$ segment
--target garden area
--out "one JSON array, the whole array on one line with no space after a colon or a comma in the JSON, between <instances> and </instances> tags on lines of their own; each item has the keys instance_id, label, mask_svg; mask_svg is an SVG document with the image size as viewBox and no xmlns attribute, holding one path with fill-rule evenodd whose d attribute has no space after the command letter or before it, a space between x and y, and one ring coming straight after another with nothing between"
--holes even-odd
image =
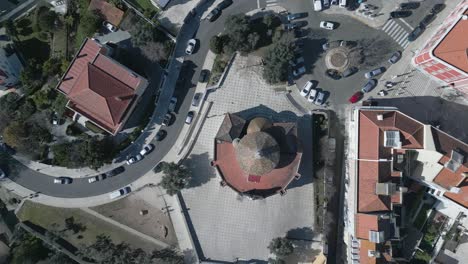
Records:
<instances>
[{"instance_id":1,"label":"garden area","mask_svg":"<svg viewBox=\"0 0 468 264\"><path fill-rule=\"evenodd\" d=\"M422 229L423 237L420 243L412 260L411 259L411 263L419 264L420 263L429 263L432 257L434 247L438 240L445 226L447 219L447 217L439 212L433 211L430 216L426 223Z\"/></svg>"},{"instance_id":2,"label":"garden area","mask_svg":"<svg viewBox=\"0 0 468 264\"><path fill-rule=\"evenodd\" d=\"M150 0L128 0L128 2L134 6L137 10L144 14L144 16L148 18L148 19L152 19L160 10L153 5Z\"/></svg>"},{"instance_id":3,"label":"garden area","mask_svg":"<svg viewBox=\"0 0 468 264\"><path fill-rule=\"evenodd\" d=\"M263 17L252 20L251 17L242 14L230 15L226 20L224 26L225 30L222 35L214 36L210 41L210 49L216 56L209 82L211 84L216 83L219 79L233 53L237 51L244 55L253 52L257 55L263 57L264 65L264 79L269 83L276 83L286 81L288 76L289 62L294 56L292 44L293 36L282 29L279 17L270 14Z\"/></svg>"}]
</instances>

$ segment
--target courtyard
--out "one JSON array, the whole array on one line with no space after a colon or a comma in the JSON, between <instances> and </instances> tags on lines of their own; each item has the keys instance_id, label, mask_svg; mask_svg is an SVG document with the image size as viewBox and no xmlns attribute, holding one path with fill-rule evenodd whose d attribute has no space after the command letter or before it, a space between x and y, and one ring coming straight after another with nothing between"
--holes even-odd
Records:
<instances>
[{"instance_id":1,"label":"courtyard","mask_svg":"<svg viewBox=\"0 0 468 264\"><path fill-rule=\"evenodd\" d=\"M297 242L299 261L311 261L321 245L312 241L321 241L320 235L314 232L314 211L312 175L312 153L311 120L310 116L300 116L296 109L292 107L284 94L275 92L274 88L266 84L261 77L261 69L258 62L259 58L252 56L236 56L222 87L210 93L207 100L213 102L197 141L186 162L193 172L193 178L189 188L182 192L182 200L187 210L186 215L192 237L202 259L208 259L220 261L236 261L237 259L266 261L269 256L268 245L273 238L285 236ZM288 121L297 122L299 138L302 140L303 154L299 171L301 178L291 183L288 187L284 196L276 195L260 200L249 200L228 187L221 187L220 183L221 179L210 165L213 155L214 139L226 113L238 113L243 119L258 116L270 117L274 122Z\"/></svg>"}]
</instances>

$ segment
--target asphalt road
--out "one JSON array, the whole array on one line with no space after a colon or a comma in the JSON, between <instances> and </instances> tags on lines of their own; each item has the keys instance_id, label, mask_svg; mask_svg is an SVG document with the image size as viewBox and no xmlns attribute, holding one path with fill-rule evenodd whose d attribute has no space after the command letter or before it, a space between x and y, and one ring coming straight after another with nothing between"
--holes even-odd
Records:
<instances>
[{"instance_id":1,"label":"asphalt road","mask_svg":"<svg viewBox=\"0 0 468 264\"><path fill-rule=\"evenodd\" d=\"M179 79L185 78L178 85L175 90L174 95L178 97L178 103L172 125L163 129L168 132L166 138L160 142L152 141L156 148L141 161L133 165L129 166L125 165L125 172L106 180L89 184L87 178L73 179L73 183L68 185L54 184L53 181L55 178L30 169L23 165L16 162L10 169L9 178L24 187L51 196L69 198L76 198L94 196L113 191L128 185L152 169L167 153L174 145L185 123L185 118L190 106L201 69L209 48L209 39L213 36L223 31L225 18L231 14L244 13L257 8L257 2L249 0L237 0L228 8L224 10L222 15L215 22L201 21L198 30L193 37L198 40L198 44L194 54L190 56L186 57L188 68L180 74ZM186 43L176 43L176 55L182 55L186 47ZM188 23L198 23L195 21L188 21ZM200 19L199 16L192 19Z\"/></svg>"}]
</instances>

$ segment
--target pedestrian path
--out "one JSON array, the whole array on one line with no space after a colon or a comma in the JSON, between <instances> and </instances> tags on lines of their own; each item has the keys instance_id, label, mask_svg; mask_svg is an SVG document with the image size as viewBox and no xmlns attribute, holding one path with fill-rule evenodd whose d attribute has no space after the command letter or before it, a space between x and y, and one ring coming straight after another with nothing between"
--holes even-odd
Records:
<instances>
[{"instance_id":1,"label":"pedestrian path","mask_svg":"<svg viewBox=\"0 0 468 264\"><path fill-rule=\"evenodd\" d=\"M385 32L401 46L405 49L409 44L409 40L408 42L407 38L409 34L401 25L395 22L395 20L391 19L385 23L385 24L382 29Z\"/></svg>"}]
</instances>

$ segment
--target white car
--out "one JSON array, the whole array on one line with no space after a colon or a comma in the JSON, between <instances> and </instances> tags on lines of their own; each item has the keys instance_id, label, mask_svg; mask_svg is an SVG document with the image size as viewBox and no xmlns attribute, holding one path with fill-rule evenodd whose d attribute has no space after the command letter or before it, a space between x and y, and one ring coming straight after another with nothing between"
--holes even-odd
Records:
<instances>
[{"instance_id":1,"label":"white car","mask_svg":"<svg viewBox=\"0 0 468 264\"><path fill-rule=\"evenodd\" d=\"M308 81L304 86L301 92L300 91L300 95L306 97L309 93L313 85L314 84L310 81Z\"/></svg>"},{"instance_id":2,"label":"white car","mask_svg":"<svg viewBox=\"0 0 468 264\"><path fill-rule=\"evenodd\" d=\"M131 190L130 186L127 186L123 188L115 191L109 194L110 198L110 199L114 199L118 197L123 196L131 192Z\"/></svg>"},{"instance_id":3,"label":"white car","mask_svg":"<svg viewBox=\"0 0 468 264\"><path fill-rule=\"evenodd\" d=\"M314 3L314 10L317 11L321 11L322 9L322 5L321 0L315 0Z\"/></svg>"},{"instance_id":4,"label":"white car","mask_svg":"<svg viewBox=\"0 0 468 264\"><path fill-rule=\"evenodd\" d=\"M185 51L187 55L191 55L193 52L195 48L196 44L196 40L194 39L190 39L188 42L187 47Z\"/></svg>"},{"instance_id":5,"label":"white car","mask_svg":"<svg viewBox=\"0 0 468 264\"><path fill-rule=\"evenodd\" d=\"M309 101L307 102L314 102L316 98L318 90L316 89L311 89L309 96L307 100Z\"/></svg>"},{"instance_id":6,"label":"white car","mask_svg":"<svg viewBox=\"0 0 468 264\"><path fill-rule=\"evenodd\" d=\"M329 30L334 30L335 28L335 24L333 22L325 21L321 21L320 24L320 28L326 29Z\"/></svg>"},{"instance_id":7,"label":"white car","mask_svg":"<svg viewBox=\"0 0 468 264\"><path fill-rule=\"evenodd\" d=\"M55 184L71 184L73 180L71 179L73 178L65 177L57 177L59 178L55 178L54 181Z\"/></svg>"},{"instance_id":8,"label":"white car","mask_svg":"<svg viewBox=\"0 0 468 264\"><path fill-rule=\"evenodd\" d=\"M148 145L147 145L140 151L140 155L144 156L145 155L146 155L151 152L154 148L154 145L150 144Z\"/></svg>"},{"instance_id":9,"label":"white car","mask_svg":"<svg viewBox=\"0 0 468 264\"><path fill-rule=\"evenodd\" d=\"M97 175L89 178L88 181L90 183L99 182L97 181L105 180L107 177L107 175L103 173L104 174Z\"/></svg>"},{"instance_id":10,"label":"white car","mask_svg":"<svg viewBox=\"0 0 468 264\"><path fill-rule=\"evenodd\" d=\"M110 23L106 21L104 21L103 24L108 30L112 32L116 32L117 30L117 28L115 26Z\"/></svg>"},{"instance_id":11,"label":"white car","mask_svg":"<svg viewBox=\"0 0 468 264\"><path fill-rule=\"evenodd\" d=\"M127 165L130 165L135 163L141 160L142 160L143 156L139 154L136 155L136 156L129 158L126 162Z\"/></svg>"}]
</instances>

